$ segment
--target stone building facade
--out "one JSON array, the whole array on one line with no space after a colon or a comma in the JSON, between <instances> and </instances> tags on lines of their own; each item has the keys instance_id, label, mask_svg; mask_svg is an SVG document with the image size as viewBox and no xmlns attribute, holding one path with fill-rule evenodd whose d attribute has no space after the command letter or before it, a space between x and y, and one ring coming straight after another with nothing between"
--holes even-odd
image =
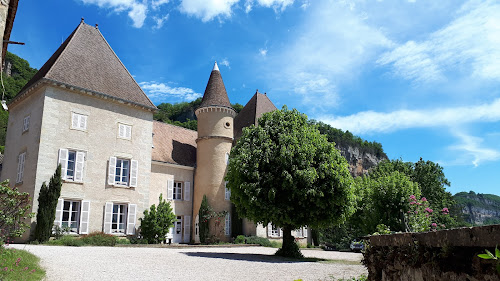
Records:
<instances>
[{"instance_id":1,"label":"stone building facade","mask_svg":"<svg viewBox=\"0 0 500 281\"><path fill-rule=\"evenodd\" d=\"M82 20L80 24L9 104L9 117L2 180L9 179L11 184L32 197L32 212L38 210L38 194L43 182L48 182L59 163L62 168L63 185L56 212L55 226L68 227L73 234L86 234L96 231L122 236L135 234L144 210L157 203L160 195L170 201L177 219L169 234L174 243L199 242L198 229L198 213L203 195L207 196L209 203L215 211L227 211L222 231L214 234L221 241L231 240L231 212L230 192L225 187L224 177L231 147L243 127L255 124L262 114L276 109L267 96L257 92L238 115L230 104L220 72L216 63L211 73L201 105L197 110L198 130L194 131L153 120L153 114L157 109L145 94L113 51L97 28L86 24ZM281 234L277 227L257 225L245 220L243 224L243 234L279 239ZM302 229L295 234L303 238L307 237L307 231ZM29 239L29 232L21 238L24 242Z\"/></svg>"}]
</instances>

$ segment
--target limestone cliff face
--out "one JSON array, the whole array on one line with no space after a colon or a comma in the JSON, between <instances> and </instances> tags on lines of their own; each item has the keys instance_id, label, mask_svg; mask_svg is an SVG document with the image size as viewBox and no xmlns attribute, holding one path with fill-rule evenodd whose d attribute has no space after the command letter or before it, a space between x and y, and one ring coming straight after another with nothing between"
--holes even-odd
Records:
<instances>
[{"instance_id":1,"label":"limestone cliff face","mask_svg":"<svg viewBox=\"0 0 500 281\"><path fill-rule=\"evenodd\" d=\"M363 175L368 173L368 170L375 166L383 160L388 159L384 157L378 157L372 154L364 152L361 152L359 148L350 146L345 147L337 146L336 148L340 151L341 155L346 159L350 166L349 169L352 176L355 177Z\"/></svg>"},{"instance_id":2,"label":"limestone cliff face","mask_svg":"<svg viewBox=\"0 0 500 281\"><path fill-rule=\"evenodd\" d=\"M464 215L464 219L468 222L474 225L481 225L496 224L500 223L500 197L495 195L489 194L477 194L473 192L465 193L467 192L461 192L454 195L454 198L461 207Z\"/></svg>"}]
</instances>

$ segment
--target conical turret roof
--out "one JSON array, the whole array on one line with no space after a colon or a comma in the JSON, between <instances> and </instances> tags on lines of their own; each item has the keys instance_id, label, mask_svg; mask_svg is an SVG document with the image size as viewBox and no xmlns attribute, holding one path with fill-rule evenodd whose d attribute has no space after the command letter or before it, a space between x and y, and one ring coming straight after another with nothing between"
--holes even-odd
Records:
<instances>
[{"instance_id":1,"label":"conical turret roof","mask_svg":"<svg viewBox=\"0 0 500 281\"><path fill-rule=\"evenodd\" d=\"M204 95L200 107L215 106L220 106L232 108L223 82L222 77L216 62L215 61L214 67L212 71L204 93Z\"/></svg>"},{"instance_id":2,"label":"conical turret roof","mask_svg":"<svg viewBox=\"0 0 500 281\"><path fill-rule=\"evenodd\" d=\"M34 76L23 88L18 95L19 96L26 90L41 80L45 80L58 82L71 87L76 87L93 92L97 94L138 105L155 110L156 108L131 75L111 48L97 27L91 26L84 23L82 18L81 22L77 27Z\"/></svg>"}]
</instances>

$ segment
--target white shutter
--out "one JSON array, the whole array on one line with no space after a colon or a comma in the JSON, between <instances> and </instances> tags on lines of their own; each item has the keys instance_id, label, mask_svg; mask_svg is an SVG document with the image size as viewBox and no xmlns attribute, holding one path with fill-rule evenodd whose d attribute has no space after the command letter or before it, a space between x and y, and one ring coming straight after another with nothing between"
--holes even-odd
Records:
<instances>
[{"instance_id":1,"label":"white shutter","mask_svg":"<svg viewBox=\"0 0 500 281\"><path fill-rule=\"evenodd\" d=\"M190 229L191 217L189 216L184 216L184 239L183 239L185 243L189 243L190 241Z\"/></svg>"},{"instance_id":2,"label":"white shutter","mask_svg":"<svg viewBox=\"0 0 500 281\"><path fill-rule=\"evenodd\" d=\"M268 237L272 237L272 225L270 222L267 227L267 231L268 229L267 233Z\"/></svg>"},{"instance_id":3,"label":"white shutter","mask_svg":"<svg viewBox=\"0 0 500 281\"><path fill-rule=\"evenodd\" d=\"M24 168L25 164L25 158L26 152L22 152L18 157L18 167L16 183L19 183L23 181Z\"/></svg>"},{"instance_id":4,"label":"white shutter","mask_svg":"<svg viewBox=\"0 0 500 281\"><path fill-rule=\"evenodd\" d=\"M125 138L130 139L131 139L131 129L132 127L128 125L126 126L125 127Z\"/></svg>"},{"instance_id":5,"label":"white shutter","mask_svg":"<svg viewBox=\"0 0 500 281\"><path fill-rule=\"evenodd\" d=\"M54 222L54 226L58 226L61 227L62 225L62 218L64 202L64 199L59 198L58 201L56 209L55 219Z\"/></svg>"},{"instance_id":6,"label":"white shutter","mask_svg":"<svg viewBox=\"0 0 500 281\"><path fill-rule=\"evenodd\" d=\"M65 180L67 176L67 172L68 154L68 150L66 149L61 149L63 148L59 149L59 157L58 162L61 166L61 171L62 179Z\"/></svg>"},{"instance_id":7,"label":"white shutter","mask_svg":"<svg viewBox=\"0 0 500 281\"><path fill-rule=\"evenodd\" d=\"M229 163L229 153L226 153L225 155L226 165L230 164Z\"/></svg>"},{"instance_id":8,"label":"white shutter","mask_svg":"<svg viewBox=\"0 0 500 281\"><path fill-rule=\"evenodd\" d=\"M230 213L226 213L225 220L225 234L226 236L230 236L231 230L231 224Z\"/></svg>"},{"instance_id":9,"label":"white shutter","mask_svg":"<svg viewBox=\"0 0 500 281\"><path fill-rule=\"evenodd\" d=\"M308 228L307 227L303 227L303 231L304 237L308 237Z\"/></svg>"},{"instance_id":10,"label":"white shutter","mask_svg":"<svg viewBox=\"0 0 500 281\"><path fill-rule=\"evenodd\" d=\"M80 225L79 234L88 234L89 232L89 225L90 205L90 201L86 200L85 199L82 203L80 218Z\"/></svg>"},{"instance_id":11,"label":"white shutter","mask_svg":"<svg viewBox=\"0 0 500 281\"><path fill-rule=\"evenodd\" d=\"M136 215L137 204L129 204L128 207L128 212L127 225L126 234L129 235L134 235L135 233Z\"/></svg>"},{"instance_id":12,"label":"white shutter","mask_svg":"<svg viewBox=\"0 0 500 281\"><path fill-rule=\"evenodd\" d=\"M185 182L184 185L184 200L186 201L190 201L191 199L191 194L190 196L191 191L191 187L190 184L192 183L188 182Z\"/></svg>"},{"instance_id":13,"label":"white shutter","mask_svg":"<svg viewBox=\"0 0 500 281\"><path fill-rule=\"evenodd\" d=\"M227 180L225 183L225 200L230 200L231 194L230 188L229 190L227 187Z\"/></svg>"},{"instance_id":14,"label":"white shutter","mask_svg":"<svg viewBox=\"0 0 500 281\"><path fill-rule=\"evenodd\" d=\"M282 228L279 228L279 235L278 233L279 237L281 237L283 236L283 233Z\"/></svg>"},{"instance_id":15,"label":"white shutter","mask_svg":"<svg viewBox=\"0 0 500 281\"><path fill-rule=\"evenodd\" d=\"M105 205L104 225L104 232L108 234L112 233L111 232L112 217L113 209L113 203L111 202L106 202Z\"/></svg>"},{"instance_id":16,"label":"white shutter","mask_svg":"<svg viewBox=\"0 0 500 281\"><path fill-rule=\"evenodd\" d=\"M115 183L116 165L116 157L110 157L109 161L108 176L108 184L110 185L114 185Z\"/></svg>"},{"instance_id":17,"label":"white shutter","mask_svg":"<svg viewBox=\"0 0 500 281\"><path fill-rule=\"evenodd\" d=\"M84 130L86 130L87 124L87 116L83 115L80 115L80 119L79 121L80 125L79 127Z\"/></svg>"},{"instance_id":18,"label":"white shutter","mask_svg":"<svg viewBox=\"0 0 500 281\"><path fill-rule=\"evenodd\" d=\"M173 200L173 189L174 181L170 179L167 182L167 200Z\"/></svg>"},{"instance_id":19,"label":"white shutter","mask_svg":"<svg viewBox=\"0 0 500 281\"><path fill-rule=\"evenodd\" d=\"M118 124L119 126L118 135L120 138L124 138L125 136L124 130L125 128L123 127L126 127L122 124Z\"/></svg>"},{"instance_id":20,"label":"white shutter","mask_svg":"<svg viewBox=\"0 0 500 281\"><path fill-rule=\"evenodd\" d=\"M75 113L72 113L72 128L77 129L79 124L79 115Z\"/></svg>"},{"instance_id":21,"label":"white shutter","mask_svg":"<svg viewBox=\"0 0 500 281\"><path fill-rule=\"evenodd\" d=\"M83 152L76 152L75 174L74 180L78 182L82 182L83 180L84 161L85 153Z\"/></svg>"},{"instance_id":22,"label":"white shutter","mask_svg":"<svg viewBox=\"0 0 500 281\"><path fill-rule=\"evenodd\" d=\"M138 160L131 160L131 166L130 183L130 187L137 187L138 179Z\"/></svg>"}]
</instances>

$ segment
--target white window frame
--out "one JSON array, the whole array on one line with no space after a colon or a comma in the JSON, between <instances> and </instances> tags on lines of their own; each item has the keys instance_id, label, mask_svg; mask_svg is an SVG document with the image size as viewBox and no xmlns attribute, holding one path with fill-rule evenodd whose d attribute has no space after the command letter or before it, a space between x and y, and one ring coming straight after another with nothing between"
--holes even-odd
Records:
<instances>
[{"instance_id":1,"label":"white window frame","mask_svg":"<svg viewBox=\"0 0 500 281\"><path fill-rule=\"evenodd\" d=\"M176 216L177 220L174 224L174 234L176 235L180 235L182 236L183 221L182 216Z\"/></svg>"},{"instance_id":2,"label":"white window frame","mask_svg":"<svg viewBox=\"0 0 500 281\"><path fill-rule=\"evenodd\" d=\"M85 163L85 152L76 150L66 149L59 149L59 159L58 163L61 164L61 171L62 179L66 181L83 182L84 169ZM73 160L70 160L70 155L73 155ZM72 175L68 174L72 171Z\"/></svg>"},{"instance_id":3,"label":"white window frame","mask_svg":"<svg viewBox=\"0 0 500 281\"><path fill-rule=\"evenodd\" d=\"M70 204L70 210L64 210L64 203L68 201L74 203L78 202L79 204L77 214L76 223L77 225L76 232L74 228L69 231L73 233L84 234L88 234L90 214L90 201L86 200L71 199L67 199L59 198L57 204L55 217L54 224L56 226L63 227L63 217L65 212L69 213L73 212L73 204Z\"/></svg>"},{"instance_id":4,"label":"white window frame","mask_svg":"<svg viewBox=\"0 0 500 281\"><path fill-rule=\"evenodd\" d=\"M225 199L226 201L230 201L231 194L231 190L227 188L227 185L228 181L225 181Z\"/></svg>"},{"instance_id":5,"label":"white window frame","mask_svg":"<svg viewBox=\"0 0 500 281\"><path fill-rule=\"evenodd\" d=\"M128 205L129 204L121 203L113 203L112 210L111 229L111 233L124 234L126 233L127 227ZM118 208L115 212L115 205ZM123 229L119 227L123 224Z\"/></svg>"},{"instance_id":6,"label":"white window frame","mask_svg":"<svg viewBox=\"0 0 500 281\"><path fill-rule=\"evenodd\" d=\"M130 182L130 169L131 163L130 159L118 158L116 159L115 174L115 184L118 185L128 186ZM124 175L124 171L126 171L128 175L124 176ZM124 167L124 163L127 163L127 168ZM119 180L116 179L118 178ZM125 177L125 182L124 180Z\"/></svg>"},{"instance_id":7,"label":"white window frame","mask_svg":"<svg viewBox=\"0 0 500 281\"><path fill-rule=\"evenodd\" d=\"M225 236L230 236L231 234L231 219L230 214L228 211L225 216Z\"/></svg>"},{"instance_id":8,"label":"white window frame","mask_svg":"<svg viewBox=\"0 0 500 281\"><path fill-rule=\"evenodd\" d=\"M23 133L29 130L30 119L30 115L29 115L25 117L24 117L23 121L23 125L22 132Z\"/></svg>"},{"instance_id":9,"label":"white window frame","mask_svg":"<svg viewBox=\"0 0 500 281\"><path fill-rule=\"evenodd\" d=\"M108 167L108 184L113 186L128 187L137 187L138 181L138 172L139 174L138 165L138 160L116 157L110 157ZM123 163L128 162L127 175L124 179L124 171L125 169Z\"/></svg>"},{"instance_id":10,"label":"white window frame","mask_svg":"<svg viewBox=\"0 0 500 281\"><path fill-rule=\"evenodd\" d=\"M26 158L26 152L23 152L18 155L18 164L17 171L16 184L21 183L23 182L24 170Z\"/></svg>"},{"instance_id":11,"label":"white window frame","mask_svg":"<svg viewBox=\"0 0 500 281\"><path fill-rule=\"evenodd\" d=\"M173 200L182 200L183 197L182 196L183 187L184 183L180 181L174 181L173 190Z\"/></svg>"},{"instance_id":12,"label":"white window frame","mask_svg":"<svg viewBox=\"0 0 500 281\"><path fill-rule=\"evenodd\" d=\"M118 123L118 138L129 140L131 139L131 134L132 126L127 124L122 123Z\"/></svg>"},{"instance_id":13,"label":"white window frame","mask_svg":"<svg viewBox=\"0 0 500 281\"><path fill-rule=\"evenodd\" d=\"M79 233L80 224L81 206L81 201L71 200L64 200L63 202L61 220L61 226L62 228L66 226L70 227L69 228L69 232L74 233ZM73 221L72 219L72 213L77 213ZM68 214L68 218L65 220L64 218L65 214ZM72 223L76 223L76 227L71 227ZM66 203L69 203L68 209L66 209Z\"/></svg>"},{"instance_id":14,"label":"white window frame","mask_svg":"<svg viewBox=\"0 0 500 281\"><path fill-rule=\"evenodd\" d=\"M71 125L71 129L86 131L87 129L87 122L88 116L86 115L74 112L72 112Z\"/></svg>"}]
</instances>

